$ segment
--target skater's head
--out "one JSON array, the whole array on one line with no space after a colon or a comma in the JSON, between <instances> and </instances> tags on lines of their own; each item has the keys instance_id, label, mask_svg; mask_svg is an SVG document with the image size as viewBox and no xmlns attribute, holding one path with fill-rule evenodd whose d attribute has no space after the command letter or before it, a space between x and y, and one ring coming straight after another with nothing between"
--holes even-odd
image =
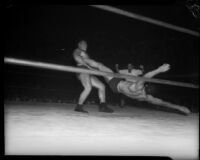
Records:
<instances>
[{"instance_id":1,"label":"skater's head","mask_svg":"<svg viewBox=\"0 0 200 160\"><path fill-rule=\"evenodd\" d=\"M143 69L139 66L140 67L134 66L130 63L129 63L127 67L128 68L128 72L131 73L136 76L141 76L143 73Z\"/></svg>"},{"instance_id":2,"label":"skater's head","mask_svg":"<svg viewBox=\"0 0 200 160\"><path fill-rule=\"evenodd\" d=\"M137 76L141 76L143 73L144 72L140 69L134 69L134 71L136 75Z\"/></svg>"},{"instance_id":3,"label":"skater's head","mask_svg":"<svg viewBox=\"0 0 200 160\"><path fill-rule=\"evenodd\" d=\"M81 40L78 44L78 48L83 51L86 51L87 49L87 42L85 40Z\"/></svg>"},{"instance_id":4,"label":"skater's head","mask_svg":"<svg viewBox=\"0 0 200 160\"><path fill-rule=\"evenodd\" d=\"M143 75L144 71L144 66L142 65L140 65L134 68L134 69L136 73L136 75L140 76Z\"/></svg>"},{"instance_id":5,"label":"skater's head","mask_svg":"<svg viewBox=\"0 0 200 160\"><path fill-rule=\"evenodd\" d=\"M87 46L87 42L85 40L81 40L78 44L78 47L81 51L80 56L83 58L89 58L89 56L87 52L86 54Z\"/></svg>"}]
</instances>

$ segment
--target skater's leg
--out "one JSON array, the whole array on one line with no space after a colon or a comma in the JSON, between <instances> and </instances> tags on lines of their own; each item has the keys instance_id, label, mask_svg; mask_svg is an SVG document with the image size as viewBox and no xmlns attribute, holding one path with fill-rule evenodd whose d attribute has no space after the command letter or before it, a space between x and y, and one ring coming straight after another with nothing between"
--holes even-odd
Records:
<instances>
[{"instance_id":1,"label":"skater's leg","mask_svg":"<svg viewBox=\"0 0 200 160\"><path fill-rule=\"evenodd\" d=\"M91 82L92 86L98 89L98 93L100 102L99 111L104 112L108 112L110 113L115 112L113 110L107 107L106 103L105 90L105 86L97 77L93 76L91 76Z\"/></svg>"},{"instance_id":2,"label":"skater's leg","mask_svg":"<svg viewBox=\"0 0 200 160\"><path fill-rule=\"evenodd\" d=\"M174 104L173 104L169 102L164 101L161 99L154 97L150 95L147 95L145 100L144 98L145 102L146 101L153 104L164 106L170 108L175 109L179 111L186 113L184 114L189 114L190 112L190 111L187 107Z\"/></svg>"},{"instance_id":3,"label":"skater's leg","mask_svg":"<svg viewBox=\"0 0 200 160\"><path fill-rule=\"evenodd\" d=\"M97 88L98 92L98 96L99 96L100 103L105 103L106 101L106 96L105 98L106 95L105 90L105 86L97 77L93 76L91 76L91 85L96 88Z\"/></svg>"},{"instance_id":4,"label":"skater's leg","mask_svg":"<svg viewBox=\"0 0 200 160\"><path fill-rule=\"evenodd\" d=\"M81 74L79 78L81 82L81 83L84 88L79 97L78 104L82 105L83 104L90 93L92 88L90 78L90 76L86 74Z\"/></svg>"},{"instance_id":5,"label":"skater's leg","mask_svg":"<svg viewBox=\"0 0 200 160\"><path fill-rule=\"evenodd\" d=\"M75 111L86 112L88 111L83 110L83 106L85 101L90 93L92 88L90 78L91 77L87 74L80 74L79 77L79 81L80 79L81 83L84 88L79 97L78 103L75 109Z\"/></svg>"}]
</instances>

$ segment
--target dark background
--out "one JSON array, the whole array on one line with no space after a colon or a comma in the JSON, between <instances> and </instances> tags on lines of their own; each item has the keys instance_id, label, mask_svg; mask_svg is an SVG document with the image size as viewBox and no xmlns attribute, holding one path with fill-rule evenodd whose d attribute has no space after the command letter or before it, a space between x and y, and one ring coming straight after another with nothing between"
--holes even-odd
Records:
<instances>
[{"instance_id":1,"label":"dark background","mask_svg":"<svg viewBox=\"0 0 200 160\"><path fill-rule=\"evenodd\" d=\"M145 73L165 63L171 64L171 70L165 73L156 76L155 78L165 79L196 84L199 84L199 54L199 38L191 35L179 32L127 17L95 8L85 5L42 4L22 4L12 3L4 6L4 10L5 28L4 33L5 51L4 57L12 57L53 63L74 66L76 65L72 57L72 52L76 47L78 42L83 39L88 42L88 52L92 58L103 63L114 70L114 64L118 63L121 68L126 68L128 63L132 63L136 67L141 64L144 64ZM4 64L4 99L17 99L24 100L33 99L51 101L69 101L76 102L82 88L74 73L47 70ZM194 18L190 11L185 7L185 3L177 2L172 4L162 5L112 5L131 12L153 18L197 31L200 31L199 19ZM194 111L198 110L198 89L194 89L167 85L149 84L149 91L153 95L177 104L186 105ZM107 99L108 103L119 104L119 95L113 94L107 86ZM94 88L88 99L88 102L98 102L97 92ZM135 104L135 100L125 100L130 104ZM102 77L98 77L102 80Z\"/></svg>"}]
</instances>

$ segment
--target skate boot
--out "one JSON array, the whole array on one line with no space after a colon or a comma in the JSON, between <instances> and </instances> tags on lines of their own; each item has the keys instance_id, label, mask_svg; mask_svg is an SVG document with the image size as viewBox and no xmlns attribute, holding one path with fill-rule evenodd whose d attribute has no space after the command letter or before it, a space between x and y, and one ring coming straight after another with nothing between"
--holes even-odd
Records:
<instances>
[{"instance_id":1,"label":"skate boot","mask_svg":"<svg viewBox=\"0 0 200 160\"><path fill-rule=\"evenodd\" d=\"M99 107L99 112L103 112L112 113L114 112L112 109L107 107L106 103L101 103Z\"/></svg>"},{"instance_id":2,"label":"skate boot","mask_svg":"<svg viewBox=\"0 0 200 160\"><path fill-rule=\"evenodd\" d=\"M77 104L77 105L74 110L78 112L87 113L89 112L83 109L83 105Z\"/></svg>"}]
</instances>

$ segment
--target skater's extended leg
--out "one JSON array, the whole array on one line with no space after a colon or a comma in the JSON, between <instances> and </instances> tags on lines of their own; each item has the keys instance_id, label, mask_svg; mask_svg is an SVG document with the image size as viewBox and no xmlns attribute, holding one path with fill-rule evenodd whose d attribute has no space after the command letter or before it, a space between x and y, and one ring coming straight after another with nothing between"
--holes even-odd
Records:
<instances>
[{"instance_id":1,"label":"skater's extended leg","mask_svg":"<svg viewBox=\"0 0 200 160\"><path fill-rule=\"evenodd\" d=\"M178 110L185 113L185 114L189 114L190 112L190 111L187 107L174 104L173 104L169 102L164 101L161 99L154 97L150 95L147 95L145 99L144 100L150 103L163 106L174 109Z\"/></svg>"}]
</instances>

